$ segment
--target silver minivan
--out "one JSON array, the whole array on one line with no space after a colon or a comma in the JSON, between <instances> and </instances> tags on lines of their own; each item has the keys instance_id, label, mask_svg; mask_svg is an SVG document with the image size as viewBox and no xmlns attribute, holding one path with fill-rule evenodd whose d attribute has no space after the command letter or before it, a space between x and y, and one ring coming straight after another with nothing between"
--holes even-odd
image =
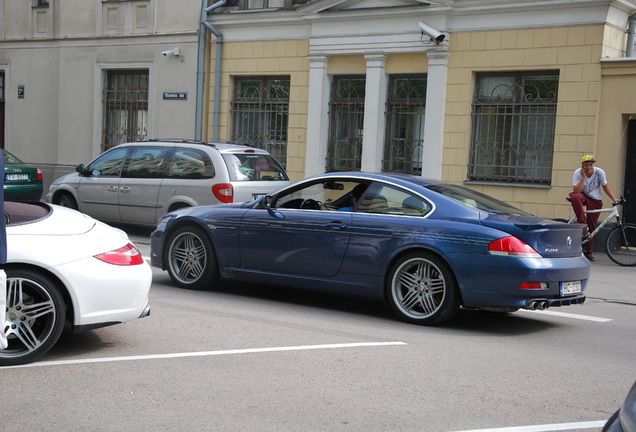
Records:
<instances>
[{"instance_id":1,"label":"silver minivan","mask_svg":"<svg viewBox=\"0 0 636 432\"><path fill-rule=\"evenodd\" d=\"M248 145L181 140L152 140L148 141L122 144L110 149L85 166L80 164L74 173L67 174L57 179L52 183L46 196L47 202L73 208L103 221L150 226L155 226L159 217L168 212L185 207L212 204L246 202L275 191L289 184L289 179L284 169L268 152Z\"/></svg>"}]
</instances>

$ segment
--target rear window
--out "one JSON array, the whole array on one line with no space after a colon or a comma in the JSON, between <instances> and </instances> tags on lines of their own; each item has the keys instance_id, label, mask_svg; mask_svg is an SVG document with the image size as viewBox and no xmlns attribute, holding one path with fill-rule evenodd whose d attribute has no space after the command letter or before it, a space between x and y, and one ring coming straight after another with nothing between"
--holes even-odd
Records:
<instances>
[{"instance_id":1,"label":"rear window","mask_svg":"<svg viewBox=\"0 0 636 432\"><path fill-rule=\"evenodd\" d=\"M271 155L265 154L243 153L224 153L223 157L227 165L231 181L285 181L290 180L282 167Z\"/></svg>"},{"instance_id":2,"label":"rear window","mask_svg":"<svg viewBox=\"0 0 636 432\"><path fill-rule=\"evenodd\" d=\"M489 196L464 187L455 185L438 184L426 187L431 190L458 201L467 206L491 213L507 215L530 215L530 214L513 206Z\"/></svg>"},{"instance_id":3,"label":"rear window","mask_svg":"<svg viewBox=\"0 0 636 432\"><path fill-rule=\"evenodd\" d=\"M6 164L22 164L23 162L18 158L7 151L6 152L3 148L2 151L4 159L4 160Z\"/></svg>"}]
</instances>

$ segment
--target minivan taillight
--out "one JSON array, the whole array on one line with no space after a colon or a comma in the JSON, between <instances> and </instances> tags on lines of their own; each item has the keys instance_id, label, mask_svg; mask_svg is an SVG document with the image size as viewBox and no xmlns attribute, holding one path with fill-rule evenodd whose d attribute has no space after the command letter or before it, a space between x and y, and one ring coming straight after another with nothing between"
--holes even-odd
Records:
<instances>
[{"instance_id":1,"label":"minivan taillight","mask_svg":"<svg viewBox=\"0 0 636 432\"><path fill-rule=\"evenodd\" d=\"M223 183L221 184L217 184L212 187L212 191L214 196L220 201L224 203L233 203L233 186L228 183Z\"/></svg>"},{"instance_id":2,"label":"minivan taillight","mask_svg":"<svg viewBox=\"0 0 636 432\"><path fill-rule=\"evenodd\" d=\"M38 167L37 172L37 180L43 180L43 174L42 172Z\"/></svg>"}]
</instances>

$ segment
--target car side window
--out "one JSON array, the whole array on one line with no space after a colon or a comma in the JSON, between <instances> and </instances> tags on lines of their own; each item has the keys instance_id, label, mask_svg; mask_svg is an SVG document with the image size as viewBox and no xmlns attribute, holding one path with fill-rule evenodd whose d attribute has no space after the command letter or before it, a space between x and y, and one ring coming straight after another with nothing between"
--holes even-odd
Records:
<instances>
[{"instance_id":1,"label":"car side window","mask_svg":"<svg viewBox=\"0 0 636 432\"><path fill-rule=\"evenodd\" d=\"M175 148L168 167L167 177L171 178L188 179L194 179L213 178L215 174L214 166L208 155L199 150L195 149Z\"/></svg>"},{"instance_id":2,"label":"car side window","mask_svg":"<svg viewBox=\"0 0 636 432\"><path fill-rule=\"evenodd\" d=\"M92 176L119 176L121 172L124 160L129 149L128 147L114 149L104 154L91 163L88 169Z\"/></svg>"},{"instance_id":3,"label":"car side window","mask_svg":"<svg viewBox=\"0 0 636 432\"><path fill-rule=\"evenodd\" d=\"M430 203L422 198L406 190L390 185L375 183L365 194L356 209L356 212L373 213L410 216L423 217L431 211L432 207Z\"/></svg>"},{"instance_id":4,"label":"car side window","mask_svg":"<svg viewBox=\"0 0 636 432\"><path fill-rule=\"evenodd\" d=\"M300 189L293 189L288 191L284 194L278 196L273 206L281 208L290 208L314 210L329 210L352 211L355 203L351 201L355 188L367 189L367 182L331 180L328 181L319 181L306 186Z\"/></svg>"},{"instance_id":5,"label":"car side window","mask_svg":"<svg viewBox=\"0 0 636 432\"><path fill-rule=\"evenodd\" d=\"M130 150L122 175L122 177L131 178L162 178L165 171L168 149L159 147L135 147Z\"/></svg>"}]
</instances>

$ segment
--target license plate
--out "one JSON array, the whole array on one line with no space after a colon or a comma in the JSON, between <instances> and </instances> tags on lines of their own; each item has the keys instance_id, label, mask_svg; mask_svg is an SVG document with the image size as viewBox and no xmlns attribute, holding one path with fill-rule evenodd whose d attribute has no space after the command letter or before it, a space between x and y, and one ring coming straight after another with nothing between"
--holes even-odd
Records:
<instances>
[{"instance_id":1,"label":"license plate","mask_svg":"<svg viewBox=\"0 0 636 432\"><path fill-rule=\"evenodd\" d=\"M7 174L5 178L6 180L10 181L25 180L29 180L29 175L27 174Z\"/></svg>"},{"instance_id":2,"label":"license plate","mask_svg":"<svg viewBox=\"0 0 636 432\"><path fill-rule=\"evenodd\" d=\"M582 288L581 281L570 281L568 282L561 282L560 285L560 295L562 296L574 294L581 293Z\"/></svg>"}]
</instances>

